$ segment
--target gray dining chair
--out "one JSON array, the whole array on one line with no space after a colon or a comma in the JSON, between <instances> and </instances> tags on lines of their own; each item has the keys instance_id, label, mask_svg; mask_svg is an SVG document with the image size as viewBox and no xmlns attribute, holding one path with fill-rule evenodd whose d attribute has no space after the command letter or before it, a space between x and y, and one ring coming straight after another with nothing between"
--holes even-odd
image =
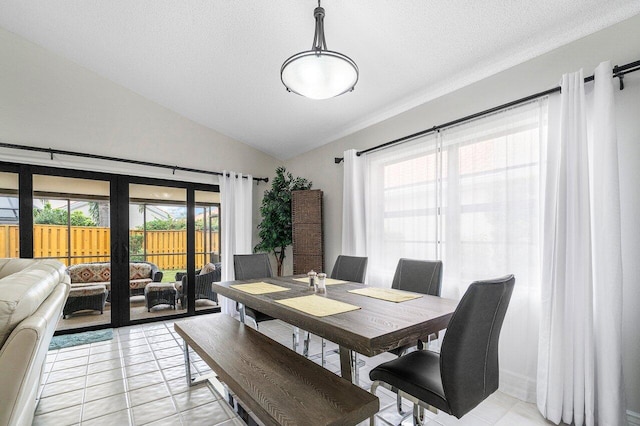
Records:
<instances>
[{"instance_id":1,"label":"gray dining chair","mask_svg":"<svg viewBox=\"0 0 640 426\"><path fill-rule=\"evenodd\" d=\"M401 258L398 262L392 283L392 289L408 291L434 296L440 296L441 292L443 272L443 265L442 261L420 260ZM407 350L416 345L421 348L423 342L419 341L414 344L408 344L392 350L390 352L398 356L404 354ZM438 337L438 332L434 333L436 340Z\"/></svg>"},{"instance_id":2,"label":"gray dining chair","mask_svg":"<svg viewBox=\"0 0 640 426\"><path fill-rule=\"evenodd\" d=\"M402 258L398 261L391 288L401 290L414 292L439 297L441 293L443 270L443 265L442 261L418 260ZM417 346L419 349L423 349L423 342L419 340L415 343L403 345L388 352L400 357L410 349ZM402 411L402 398L399 393L397 396L397 411L402 416L406 416L410 414ZM428 336L427 342L433 337L438 339L438 332Z\"/></svg>"},{"instance_id":3,"label":"gray dining chair","mask_svg":"<svg viewBox=\"0 0 640 426\"><path fill-rule=\"evenodd\" d=\"M470 285L460 301L449 322L441 347L440 353L424 350L413 351L377 366L369 374L372 384L371 391L374 395L378 387L382 386L413 402L413 415L414 425L422 424L425 408L429 409L436 408L454 416L460 418L498 389L499 379L498 343L502 326L515 283L513 274L501 278L475 282ZM373 416L369 423L374 424Z\"/></svg>"},{"instance_id":4,"label":"gray dining chair","mask_svg":"<svg viewBox=\"0 0 640 426\"><path fill-rule=\"evenodd\" d=\"M337 258L331 273L330 277L335 279L359 283L364 283L366 273L368 258L366 257L362 257L339 255Z\"/></svg>"},{"instance_id":5,"label":"gray dining chair","mask_svg":"<svg viewBox=\"0 0 640 426\"><path fill-rule=\"evenodd\" d=\"M272 277L272 272L267 253L258 253L260 254L234 255L234 271L236 280L245 280L263 278L268 278ZM245 305L245 316L249 317L254 322L257 330L259 328L259 323L275 319L272 317ZM239 310L239 306L236 302L236 309Z\"/></svg>"}]
</instances>

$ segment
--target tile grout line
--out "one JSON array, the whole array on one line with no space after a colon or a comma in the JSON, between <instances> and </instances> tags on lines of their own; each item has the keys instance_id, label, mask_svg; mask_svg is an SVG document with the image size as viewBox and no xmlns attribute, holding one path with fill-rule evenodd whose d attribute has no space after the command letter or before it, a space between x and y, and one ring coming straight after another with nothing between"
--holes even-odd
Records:
<instances>
[{"instance_id":1,"label":"tile grout line","mask_svg":"<svg viewBox=\"0 0 640 426\"><path fill-rule=\"evenodd\" d=\"M168 388L168 383L167 379L164 374L160 365L159 360L156 355L154 347L152 346L152 342L149 342L148 337L152 337L147 335L146 330L143 325L141 327L145 340L149 346L151 353L156 364L158 368L158 371L161 376L163 380L163 384L166 386L169 393L169 396L176 409L176 413L181 421L177 404L173 398L173 394L171 392ZM152 421L140 424L140 426L157 421L158 420L152 420ZM159 399L147 402L147 403L157 401L163 398L159 398ZM134 426L138 426L138 424L134 422ZM166 327L163 321L162 325ZM133 417L133 408L131 414ZM149 330L155 330L154 328Z\"/></svg>"},{"instance_id":2,"label":"tile grout line","mask_svg":"<svg viewBox=\"0 0 640 426\"><path fill-rule=\"evenodd\" d=\"M120 334L118 331L118 349L120 360L122 375L122 379L124 392L127 408L126 408L130 426L131 425L135 425L133 414L133 408L131 407L131 403L129 395L129 388L127 379L123 347L122 348L122 343L120 340Z\"/></svg>"}]
</instances>

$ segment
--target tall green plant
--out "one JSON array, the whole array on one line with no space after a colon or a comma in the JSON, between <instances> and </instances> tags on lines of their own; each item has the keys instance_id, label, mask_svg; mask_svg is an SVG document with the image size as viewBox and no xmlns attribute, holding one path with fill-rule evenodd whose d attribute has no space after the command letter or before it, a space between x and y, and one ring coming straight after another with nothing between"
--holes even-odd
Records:
<instances>
[{"instance_id":1,"label":"tall green plant","mask_svg":"<svg viewBox=\"0 0 640 426\"><path fill-rule=\"evenodd\" d=\"M96 224L92 218L85 216L83 212L79 211L74 211L68 216L66 208L52 208L51 204L47 201L42 208L34 208L33 210L34 224L42 224L65 225L69 224L72 226L96 226Z\"/></svg>"},{"instance_id":2,"label":"tall green plant","mask_svg":"<svg viewBox=\"0 0 640 426\"><path fill-rule=\"evenodd\" d=\"M295 190L307 190L311 188L312 182L300 177L293 178L292 174L283 167L278 167L270 190L265 191L260 210L263 219L258 226L261 242L255 246L254 251L271 253L275 256L277 263L277 275L281 276L286 247L292 244L291 199L291 193Z\"/></svg>"}]
</instances>

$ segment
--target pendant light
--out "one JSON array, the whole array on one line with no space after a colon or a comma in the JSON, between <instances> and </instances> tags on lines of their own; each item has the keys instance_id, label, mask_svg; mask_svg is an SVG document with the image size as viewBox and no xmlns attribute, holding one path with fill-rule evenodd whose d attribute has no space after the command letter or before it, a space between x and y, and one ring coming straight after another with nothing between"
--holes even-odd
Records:
<instances>
[{"instance_id":1,"label":"pendant light","mask_svg":"<svg viewBox=\"0 0 640 426\"><path fill-rule=\"evenodd\" d=\"M314 10L315 24L315 34L312 49L295 54L286 60L281 67L281 80L288 91L313 99L328 99L353 90L359 78L359 71L355 62L347 56L340 53L328 50L325 39L323 22L326 11L320 5L320 1Z\"/></svg>"}]
</instances>

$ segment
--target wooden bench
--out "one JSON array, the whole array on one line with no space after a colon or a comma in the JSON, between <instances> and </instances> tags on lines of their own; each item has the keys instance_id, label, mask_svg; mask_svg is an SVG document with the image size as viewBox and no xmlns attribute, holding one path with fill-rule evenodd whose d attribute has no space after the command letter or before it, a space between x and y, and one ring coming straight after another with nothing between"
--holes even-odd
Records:
<instances>
[{"instance_id":1,"label":"wooden bench","mask_svg":"<svg viewBox=\"0 0 640 426\"><path fill-rule=\"evenodd\" d=\"M219 314L205 316L174 323L175 330L184 339L185 364L187 368L187 380L191 382L188 354L189 345L210 367L231 392L265 425L354 425L374 415L379 410L379 401L377 397L251 328L226 315Z\"/></svg>"}]
</instances>

